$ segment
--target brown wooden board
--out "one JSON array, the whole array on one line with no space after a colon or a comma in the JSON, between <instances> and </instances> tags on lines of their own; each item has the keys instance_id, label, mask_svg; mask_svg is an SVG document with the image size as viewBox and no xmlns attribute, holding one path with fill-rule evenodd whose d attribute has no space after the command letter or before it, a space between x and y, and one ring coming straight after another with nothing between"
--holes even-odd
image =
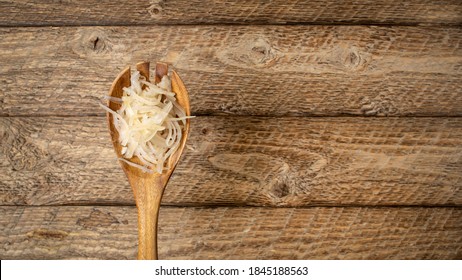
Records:
<instances>
[{"instance_id":1,"label":"brown wooden board","mask_svg":"<svg viewBox=\"0 0 462 280\"><path fill-rule=\"evenodd\" d=\"M82 27L0 28L0 57L2 64L0 71L0 116L35 116L60 115L67 116L102 115L103 111L97 105L99 98L108 93L111 83L123 68L143 60L170 62L183 79L190 93L193 115L223 114L285 116L289 115L322 116L354 115L369 116L462 116L462 28L331 26L182 26L146 27Z\"/></svg>"},{"instance_id":2,"label":"brown wooden board","mask_svg":"<svg viewBox=\"0 0 462 280\"><path fill-rule=\"evenodd\" d=\"M462 208L373 208L337 207L297 209L293 208L191 208L161 207L159 221L159 258L164 259L462 259ZM132 207L0 207L0 259L135 259L137 248L136 209Z\"/></svg>"},{"instance_id":3,"label":"brown wooden board","mask_svg":"<svg viewBox=\"0 0 462 280\"><path fill-rule=\"evenodd\" d=\"M163 200L164 205L227 205L286 206L337 205L462 205L462 118L275 118L253 117L199 117L191 120L191 133L183 156L166 190ZM0 118L0 201L1 205L134 204L133 195L125 177L116 159L104 117L73 118L55 117L29 118Z\"/></svg>"},{"instance_id":4,"label":"brown wooden board","mask_svg":"<svg viewBox=\"0 0 462 280\"><path fill-rule=\"evenodd\" d=\"M19 0L1 0L0 5L0 25L6 26L67 25L124 25L157 24L308 24L388 24L400 25L433 24L457 25L462 23L462 3L457 0L408 0L404 1L392 0L360 0L352 1L320 0L308 1L286 0L264 1L265 0L235 1L211 0L207 1L195 0L140 0L135 3L125 1L97 0L85 1Z\"/></svg>"}]
</instances>

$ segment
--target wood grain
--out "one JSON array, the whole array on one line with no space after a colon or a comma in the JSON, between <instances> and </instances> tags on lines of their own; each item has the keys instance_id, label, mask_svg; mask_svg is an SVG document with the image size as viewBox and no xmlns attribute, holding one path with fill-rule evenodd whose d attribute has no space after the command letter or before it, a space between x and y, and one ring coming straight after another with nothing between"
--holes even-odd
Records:
<instances>
[{"instance_id":1,"label":"wood grain","mask_svg":"<svg viewBox=\"0 0 462 280\"><path fill-rule=\"evenodd\" d=\"M462 258L462 208L350 208L337 207L300 209L290 208L275 209L267 208L187 208L162 207L159 219L159 258L164 259L458 259ZM137 243L135 207L0 207L0 259L135 259Z\"/></svg>"},{"instance_id":2,"label":"wood grain","mask_svg":"<svg viewBox=\"0 0 462 280\"><path fill-rule=\"evenodd\" d=\"M164 205L248 205L263 206L351 205L462 205L462 118L304 118L216 117L199 117L192 120L190 137L184 154L166 189L163 200ZM1 205L126 204L133 205L134 199L125 177L117 162L104 117L73 118L63 117L23 118L0 118L0 201Z\"/></svg>"},{"instance_id":3,"label":"wood grain","mask_svg":"<svg viewBox=\"0 0 462 280\"><path fill-rule=\"evenodd\" d=\"M193 0L140 0L133 4L129 4L125 1L95 0L80 1L76 2L72 1L36 0L32 1L28 0L1 0L0 5L0 25L6 26L67 25L129 25L152 24L284 24L311 24L403 24L407 25L424 24L440 24L457 25L462 23L462 3L457 0L442 0L438 1L422 0L391 1L387 0L358 0L354 1L316 0L312 1L284 0L266 1L262 0L242 1L235 1L211 0L207 1Z\"/></svg>"},{"instance_id":4,"label":"wood grain","mask_svg":"<svg viewBox=\"0 0 462 280\"><path fill-rule=\"evenodd\" d=\"M2 64L0 71L0 116L40 116L55 115L66 116L103 115L103 111L97 105L98 99L108 91L117 74L125 67L141 61L165 61L172 64L184 81L191 97L191 108L194 115L225 114L283 116L328 116L349 115L372 116L462 116L462 28L333 26L166 26L146 27L118 27L0 28L0 57Z\"/></svg>"}]
</instances>

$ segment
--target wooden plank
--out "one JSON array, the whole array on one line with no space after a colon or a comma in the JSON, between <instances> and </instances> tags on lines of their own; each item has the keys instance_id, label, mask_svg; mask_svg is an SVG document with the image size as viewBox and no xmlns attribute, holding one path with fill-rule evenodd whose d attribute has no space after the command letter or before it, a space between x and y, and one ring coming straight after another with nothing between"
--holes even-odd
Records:
<instances>
[{"instance_id":1,"label":"wooden plank","mask_svg":"<svg viewBox=\"0 0 462 280\"><path fill-rule=\"evenodd\" d=\"M136 5L121 1L99 0L74 2L69 0L64 4L58 1L48 0L43 1L17 0L13 1L3 0L0 4L0 25L6 26L67 25L128 25L151 24L284 24L312 24L403 24L407 25L424 24L438 24L457 25L462 23L462 3L457 0L442 0L438 1L424 0L391 1L387 0L364 0L348 1L322 0L308 1L284 0L266 1L262 0L242 1L227 1L213 0L205 2L198 0L176 0L172 1L154 0L143 0L137 1Z\"/></svg>"},{"instance_id":2,"label":"wooden plank","mask_svg":"<svg viewBox=\"0 0 462 280\"><path fill-rule=\"evenodd\" d=\"M343 115L382 116L462 116L462 28L378 27L348 26L172 26L168 27L78 27L54 28L0 28L0 58L2 62L0 73L0 116L60 115L73 116L103 114L97 104L98 98L107 93L114 78L126 66L144 60L169 62L179 72L191 94L191 106L194 114L270 115L275 116L299 115L334 116Z\"/></svg>"},{"instance_id":3,"label":"wooden plank","mask_svg":"<svg viewBox=\"0 0 462 280\"><path fill-rule=\"evenodd\" d=\"M199 117L192 120L190 137L185 153L166 190L163 203L167 205L231 205L280 206L335 205L462 205L462 118L274 118L252 117ZM1 153L0 158L0 200L2 205L18 205L79 204L84 203L133 204L132 194L113 151L104 117L72 118L62 117L24 118L0 118Z\"/></svg>"},{"instance_id":4,"label":"wooden plank","mask_svg":"<svg viewBox=\"0 0 462 280\"><path fill-rule=\"evenodd\" d=\"M161 207L159 222L159 258L164 259L458 259L462 258L462 208L349 208L337 207L300 209L292 208L189 208ZM137 247L136 209L132 207L0 207L0 259L135 259Z\"/></svg>"}]
</instances>

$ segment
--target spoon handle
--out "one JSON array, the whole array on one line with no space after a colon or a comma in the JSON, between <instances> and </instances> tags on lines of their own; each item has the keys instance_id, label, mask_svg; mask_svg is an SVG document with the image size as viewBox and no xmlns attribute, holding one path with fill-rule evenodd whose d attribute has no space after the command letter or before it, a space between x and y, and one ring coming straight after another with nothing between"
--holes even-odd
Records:
<instances>
[{"instance_id":1,"label":"spoon handle","mask_svg":"<svg viewBox=\"0 0 462 280\"><path fill-rule=\"evenodd\" d=\"M158 260L157 247L157 238L158 216L163 191L162 184L147 184L141 184L137 186L136 198L138 211L138 236L139 240L138 257L139 260Z\"/></svg>"}]
</instances>

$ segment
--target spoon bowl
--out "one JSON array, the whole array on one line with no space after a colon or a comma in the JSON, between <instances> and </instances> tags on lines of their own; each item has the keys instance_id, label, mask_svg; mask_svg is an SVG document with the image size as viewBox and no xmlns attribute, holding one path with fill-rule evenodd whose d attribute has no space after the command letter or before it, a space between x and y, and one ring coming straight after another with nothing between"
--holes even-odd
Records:
<instances>
[{"instance_id":1,"label":"spoon bowl","mask_svg":"<svg viewBox=\"0 0 462 280\"><path fill-rule=\"evenodd\" d=\"M190 120L186 118L186 124L183 129L182 139L178 148L170 157L166 165L167 168L160 174L156 172L148 173L132 166L122 161L119 161L133 191L136 204L138 211L138 236L139 240L138 249L138 259L149 260L158 259L157 246L157 231L158 217L161 199L165 188L177 164L184 149L189 132ZM171 78L172 90L175 94L178 104L184 109L186 116L190 116L190 110L189 95L182 81L176 72L172 71ZM130 87L130 67L127 67L119 74L113 83L109 92L109 96L120 98L123 96L123 87ZM107 112L107 119L113 145L118 158L123 158L121 153L122 147L119 142L119 133L115 127L112 115ZM159 82L163 76L168 75L168 64L157 62L155 70L155 83ZM150 66L150 62L141 62L136 65L136 68L149 82L150 74L149 70ZM112 110L117 111L121 105L109 100L107 105ZM129 160L140 165L141 163L138 158L135 156Z\"/></svg>"}]
</instances>

